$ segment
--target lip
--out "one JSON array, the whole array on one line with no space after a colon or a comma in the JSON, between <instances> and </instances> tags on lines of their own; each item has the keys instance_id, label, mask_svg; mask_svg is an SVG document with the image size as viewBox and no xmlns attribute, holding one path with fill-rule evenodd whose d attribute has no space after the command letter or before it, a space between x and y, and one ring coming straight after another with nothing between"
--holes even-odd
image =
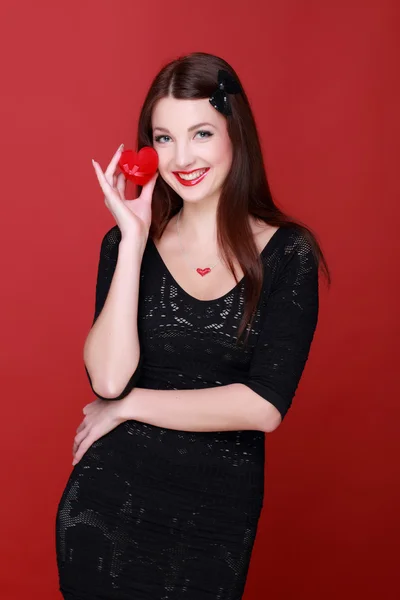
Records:
<instances>
[{"instance_id":1,"label":"lip","mask_svg":"<svg viewBox=\"0 0 400 600\"><path fill-rule=\"evenodd\" d=\"M201 176L194 180L190 180L186 181L180 178L178 173L188 174L192 173L201 169L202 168L198 168L191 171L179 171L173 172L176 178L179 183L185 186L189 186L190 187L196 185L202 181L205 177L209 171L209 166Z\"/></svg>"}]
</instances>

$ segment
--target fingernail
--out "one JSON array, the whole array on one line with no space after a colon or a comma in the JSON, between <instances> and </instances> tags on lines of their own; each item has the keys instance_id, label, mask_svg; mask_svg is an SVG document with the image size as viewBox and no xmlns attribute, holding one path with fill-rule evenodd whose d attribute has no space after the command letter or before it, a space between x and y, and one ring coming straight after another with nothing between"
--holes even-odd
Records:
<instances>
[{"instance_id":1,"label":"fingernail","mask_svg":"<svg viewBox=\"0 0 400 600\"><path fill-rule=\"evenodd\" d=\"M91 159L93 166L95 165L95 161L92 159Z\"/></svg>"},{"instance_id":2,"label":"fingernail","mask_svg":"<svg viewBox=\"0 0 400 600\"><path fill-rule=\"evenodd\" d=\"M124 148L124 144L121 144L118 150L122 150Z\"/></svg>"}]
</instances>

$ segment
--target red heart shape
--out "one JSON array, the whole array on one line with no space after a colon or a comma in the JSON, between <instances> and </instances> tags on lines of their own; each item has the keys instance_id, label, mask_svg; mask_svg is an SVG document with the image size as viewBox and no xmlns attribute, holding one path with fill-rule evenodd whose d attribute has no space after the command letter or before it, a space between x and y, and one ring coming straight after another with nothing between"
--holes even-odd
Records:
<instances>
[{"instance_id":1,"label":"red heart shape","mask_svg":"<svg viewBox=\"0 0 400 600\"><path fill-rule=\"evenodd\" d=\"M153 177L157 170L158 166L158 155L154 148L145 145L138 153L132 150L124 150L121 154L118 164L125 177L134 183L143 186Z\"/></svg>"},{"instance_id":2,"label":"red heart shape","mask_svg":"<svg viewBox=\"0 0 400 600\"><path fill-rule=\"evenodd\" d=\"M200 269L202 268L197 268L196 271L202 276L204 276L210 272L211 270L210 268Z\"/></svg>"}]
</instances>

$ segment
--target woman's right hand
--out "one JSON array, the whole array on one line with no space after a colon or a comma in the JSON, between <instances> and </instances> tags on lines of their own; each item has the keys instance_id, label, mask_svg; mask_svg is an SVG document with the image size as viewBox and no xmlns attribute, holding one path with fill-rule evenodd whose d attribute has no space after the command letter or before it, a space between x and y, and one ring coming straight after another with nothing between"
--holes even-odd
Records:
<instances>
[{"instance_id":1,"label":"woman's right hand","mask_svg":"<svg viewBox=\"0 0 400 600\"><path fill-rule=\"evenodd\" d=\"M159 172L157 171L150 181L142 187L141 195L136 199L128 200L125 198L126 180L123 173L115 174L119 159L123 150L123 145L121 145L113 157L104 173L98 163L92 159L93 165L100 185L104 194L105 203L107 207L113 215L121 232L122 238L132 238L135 240L141 240L144 245L150 229L152 212L151 207L153 191Z\"/></svg>"}]
</instances>

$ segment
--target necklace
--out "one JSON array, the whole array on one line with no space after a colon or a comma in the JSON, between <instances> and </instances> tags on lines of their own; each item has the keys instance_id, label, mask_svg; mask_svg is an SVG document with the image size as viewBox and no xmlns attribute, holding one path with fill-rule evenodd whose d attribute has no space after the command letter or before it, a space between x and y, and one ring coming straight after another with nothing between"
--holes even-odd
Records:
<instances>
[{"instance_id":1,"label":"necklace","mask_svg":"<svg viewBox=\"0 0 400 600\"><path fill-rule=\"evenodd\" d=\"M192 269L196 270L197 273L202 276L202 277L211 272L211 271L220 261L220 259L213 265L211 267L207 267L203 269L202 268L194 267L190 261L186 258L187 253L184 249L181 242L179 227L179 221L182 209L178 212L178 217L176 223L177 230L179 243L183 254L185 259L191 267Z\"/></svg>"}]
</instances>

